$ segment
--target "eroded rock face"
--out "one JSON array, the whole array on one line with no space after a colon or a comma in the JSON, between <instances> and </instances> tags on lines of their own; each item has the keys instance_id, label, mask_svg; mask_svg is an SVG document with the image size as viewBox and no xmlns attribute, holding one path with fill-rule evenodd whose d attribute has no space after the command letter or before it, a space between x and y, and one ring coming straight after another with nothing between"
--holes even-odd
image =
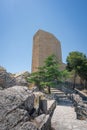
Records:
<instances>
[{"instance_id":1,"label":"eroded rock face","mask_svg":"<svg viewBox=\"0 0 87 130\"><path fill-rule=\"evenodd\" d=\"M42 95L43 97L43 93L39 92L33 92L26 87L24 86L15 86L2 90L0 90L0 130L50 130L51 126L51 120L52 114L55 108L56 103L53 100L51 103L51 100L46 102L47 108L46 113L45 114L41 107L40 109L40 99Z\"/></svg>"},{"instance_id":2,"label":"eroded rock face","mask_svg":"<svg viewBox=\"0 0 87 130\"><path fill-rule=\"evenodd\" d=\"M5 69L0 69L0 89L8 88L9 87L14 86L16 82L15 83L15 78L11 75L13 74L8 73Z\"/></svg>"},{"instance_id":3,"label":"eroded rock face","mask_svg":"<svg viewBox=\"0 0 87 130\"><path fill-rule=\"evenodd\" d=\"M1 68L0 71L0 88L1 90L4 89L11 87L15 85L22 86L29 86L29 81L28 83L26 79L27 79L28 76L29 78L30 73L27 71L15 74L8 73L5 69Z\"/></svg>"},{"instance_id":4,"label":"eroded rock face","mask_svg":"<svg viewBox=\"0 0 87 130\"><path fill-rule=\"evenodd\" d=\"M30 120L30 116L29 114L32 110L34 107L34 97L33 93L30 92L27 87L19 86L15 86L4 90L0 90L0 129L3 130L13 130L11 129L15 130L17 126L20 126L20 124L24 124L25 122ZM25 130L24 128L23 130Z\"/></svg>"},{"instance_id":5,"label":"eroded rock face","mask_svg":"<svg viewBox=\"0 0 87 130\"><path fill-rule=\"evenodd\" d=\"M29 78L30 73L28 71L24 71L26 72L22 72L17 74L16 73L14 77L16 82L16 85L23 86L29 86L29 84L26 79L28 76Z\"/></svg>"},{"instance_id":6,"label":"eroded rock face","mask_svg":"<svg viewBox=\"0 0 87 130\"><path fill-rule=\"evenodd\" d=\"M39 130L51 130L51 117L48 115L43 114L39 116L34 119L34 121Z\"/></svg>"}]
</instances>

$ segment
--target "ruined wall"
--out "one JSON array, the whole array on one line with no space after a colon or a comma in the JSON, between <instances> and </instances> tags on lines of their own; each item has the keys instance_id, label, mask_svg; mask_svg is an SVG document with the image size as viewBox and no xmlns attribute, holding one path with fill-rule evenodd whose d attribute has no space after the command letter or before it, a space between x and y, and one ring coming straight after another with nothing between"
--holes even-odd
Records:
<instances>
[{"instance_id":1,"label":"ruined wall","mask_svg":"<svg viewBox=\"0 0 87 130\"><path fill-rule=\"evenodd\" d=\"M38 70L36 69L40 66L43 66L44 65L44 61L49 55L54 54L55 54L59 61L62 62L62 55L60 42L57 40L55 36L54 36L50 33L40 30L38 31L37 31L33 38L33 48L32 63L32 72L34 72Z\"/></svg>"}]
</instances>

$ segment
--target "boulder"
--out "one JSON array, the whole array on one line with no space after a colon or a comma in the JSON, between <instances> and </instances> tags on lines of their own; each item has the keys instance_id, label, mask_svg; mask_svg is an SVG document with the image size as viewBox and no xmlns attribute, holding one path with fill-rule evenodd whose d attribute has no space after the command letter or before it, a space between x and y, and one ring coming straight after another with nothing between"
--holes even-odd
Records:
<instances>
[{"instance_id":1,"label":"boulder","mask_svg":"<svg viewBox=\"0 0 87 130\"><path fill-rule=\"evenodd\" d=\"M51 128L51 119L49 115L48 115L43 114L35 118L33 122L35 123L38 128L38 130L50 130Z\"/></svg>"},{"instance_id":2,"label":"boulder","mask_svg":"<svg viewBox=\"0 0 87 130\"><path fill-rule=\"evenodd\" d=\"M18 125L30 120L30 116L29 114L32 110L34 107L34 96L35 98L34 94L29 91L27 87L21 86L15 86L7 89L1 90L0 91L0 129L4 130L8 130L6 129L10 130L14 129L15 130L15 127L19 126Z\"/></svg>"},{"instance_id":3,"label":"boulder","mask_svg":"<svg viewBox=\"0 0 87 130\"><path fill-rule=\"evenodd\" d=\"M42 101L42 105L44 108L42 108L40 107L40 103L41 97L44 97L44 94L41 92L33 92L28 89L28 87L22 86L15 86L2 90L0 90L0 130L50 130L51 126L51 120L52 114L56 106L56 102L53 100L51 101L50 99L49 102L46 98L47 101L45 102L46 104ZM45 105L47 105L46 110L45 112L44 112Z\"/></svg>"},{"instance_id":4,"label":"boulder","mask_svg":"<svg viewBox=\"0 0 87 130\"><path fill-rule=\"evenodd\" d=\"M28 78L27 77L31 76L29 75L31 74L27 71L14 74L9 73L2 67L0 67L0 88L1 90L4 89L11 87L15 85L22 86L29 86L29 81L28 83L26 79Z\"/></svg>"},{"instance_id":5,"label":"boulder","mask_svg":"<svg viewBox=\"0 0 87 130\"><path fill-rule=\"evenodd\" d=\"M30 73L27 71L23 71L25 72L16 73L14 76L14 77L16 81L16 85L23 86L29 86L29 84L26 79L27 79L28 76L29 78Z\"/></svg>"},{"instance_id":6,"label":"boulder","mask_svg":"<svg viewBox=\"0 0 87 130\"><path fill-rule=\"evenodd\" d=\"M15 80L14 76L10 73L8 73L5 69L1 69L0 67L0 89L2 89L10 87L15 85Z\"/></svg>"}]
</instances>

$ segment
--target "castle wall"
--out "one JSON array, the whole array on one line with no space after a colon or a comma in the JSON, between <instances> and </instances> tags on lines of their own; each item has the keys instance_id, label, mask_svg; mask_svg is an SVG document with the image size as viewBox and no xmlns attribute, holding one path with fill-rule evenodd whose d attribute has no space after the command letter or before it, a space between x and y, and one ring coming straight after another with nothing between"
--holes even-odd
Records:
<instances>
[{"instance_id":1,"label":"castle wall","mask_svg":"<svg viewBox=\"0 0 87 130\"><path fill-rule=\"evenodd\" d=\"M37 70L39 66L43 66L44 65L44 61L49 55L54 54L55 54L59 61L62 62L62 55L60 42L57 40L55 36L54 36L50 33L40 30L34 35L33 42L33 49L32 64L32 72L38 71Z\"/></svg>"}]
</instances>

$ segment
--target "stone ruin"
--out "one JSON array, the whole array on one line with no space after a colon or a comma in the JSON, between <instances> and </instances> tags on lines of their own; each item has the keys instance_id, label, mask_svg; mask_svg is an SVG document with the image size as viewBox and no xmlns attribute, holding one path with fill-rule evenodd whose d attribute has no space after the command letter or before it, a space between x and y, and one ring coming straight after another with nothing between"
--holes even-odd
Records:
<instances>
[{"instance_id":1,"label":"stone ruin","mask_svg":"<svg viewBox=\"0 0 87 130\"><path fill-rule=\"evenodd\" d=\"M43 66L44 64L45 59L49 56L53 54L57 57L58 60L61 64L60 68L63 69L64 69L66 65L63 63L62 62L62 57L61 44L59 40L52 34L48 32L42 30L38 30L35 34L33 38L33 44L32 59L32 72L33 72L37 71L38 67Z\"/></svg>"},{"instance_id":2,"label":"stone ruin","mask_svg":"<svg viewBox=\"0 0 87 130\"><path fill-rule=\"evenodd\" d=\"M15 86L2 90L0 90L0 130L50 130L51 128L51 121L52 115L56 106L56 104L55 100L47 100L42 92L36 91L38 89L29 90L27 87L23 86Z\"/></svg>"}]
</instances>

